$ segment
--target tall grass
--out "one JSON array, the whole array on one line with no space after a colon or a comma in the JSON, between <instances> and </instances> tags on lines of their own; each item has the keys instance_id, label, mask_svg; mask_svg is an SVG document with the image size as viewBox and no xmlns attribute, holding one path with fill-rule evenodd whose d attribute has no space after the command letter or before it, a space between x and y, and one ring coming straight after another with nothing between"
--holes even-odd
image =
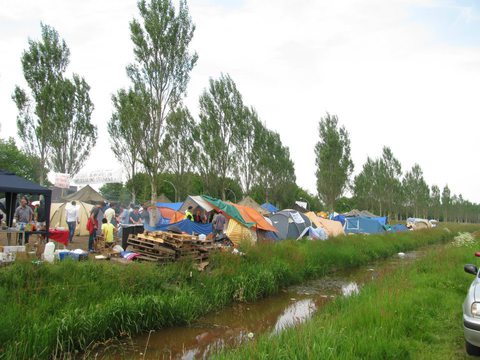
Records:
<instances>
[{"instance_id":1,"label":"tall grass","mask_svg":"<svg viewBox=\"0 0 480 360\"><path fill-rule=\"evenodd\" d=\"M462 323L462 303L473 277L463 272L463 264L475 262L472 248L460 248L451 246L434 251L429 257L399 269L378 282L369 284L356 296L340 299L328 305L309 322L287 330L277 335L265 335L244 347L230 350L216 356L217 359L465 359Z\"/></svg>"},{"instance_id":2,"label":"tall grass","mask_svg":"<svg viewBox=\"0 0 480 360\"><path fill-rule=\"evenodd\" d=\"M383 258L400 251L408 251L421 246L450 240L458 230L465 231L478 230L479 226L462 226L446 231L441 229L397 234L343 237L323 242L299 241L288 241L245 248L246 257L223 253L213 257L207 271L200 273L186 262L162 266L151 264L133 264L125 266L99 262L65 262L53 265L45 264L18 263L0 270L0 343L0 358L23 359L47 358L64 355L77 350L83 350L92 343L127 334L132 334L168 326L187 324L204 314L236 301L248 302L274 294L282 287L309 279L322 276L336 269L358 266L372 260Z\"/></svg>"}]
</instances>

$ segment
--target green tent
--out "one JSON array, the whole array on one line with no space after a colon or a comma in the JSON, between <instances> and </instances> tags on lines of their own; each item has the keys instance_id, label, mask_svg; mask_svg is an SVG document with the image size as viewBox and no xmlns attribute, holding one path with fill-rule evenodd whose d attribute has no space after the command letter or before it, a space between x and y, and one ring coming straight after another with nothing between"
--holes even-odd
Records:
<instances>
[{"instance_id":1,"label":"green tent","mask_svg":"<svg viewBox=\"0 0 480 360\"><path fill-rule=\"evenodd\" d=\"M202 195L203 199L208 202L214 207L224 212L228 217L232 218L241 224L249 228L255 225L255 223L245 221L236 207L223 201L206 195Z\"/></svg>"}]
</instances>

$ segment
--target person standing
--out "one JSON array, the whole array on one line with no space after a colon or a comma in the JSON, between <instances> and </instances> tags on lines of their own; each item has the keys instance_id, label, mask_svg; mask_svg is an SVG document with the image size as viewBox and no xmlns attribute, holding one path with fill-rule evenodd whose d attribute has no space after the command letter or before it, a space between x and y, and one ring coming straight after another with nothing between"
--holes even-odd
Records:
<instances>
[{"instance_id":1,"label":"person standing","mask_svg":"<svg viewBox=\"0 0 480 360\"><path fill-rule=\"evenodd\" d=\"M14 214L14 218L16 219L17 223L21 223L26 224L31 223L31 222L33 218L33 212L32 208L28 205L28 199L24 196L22 196L20 202L20 206L18 206ZM25 232L25 237L24 244L29 242L28 241L28 234L29 233ZM19 241L23 241L23 239L21 235L19 235Z\"/></svg>"},{"instance_id":2,"label":"person standing","mask_svg":"<svg viewBox=\"0 0 480 360\"><path fill-rule=\"evenodd\" d=\"M205 216L202 215L200 208L197 208L197 210L194 219L195 222L198 223L204 224L206 221Z\"/></svg>"},{"instance_id":3,"label":"person standing","mask_svg":"<svg viewBox=\"0 0 480 360\"><path fill-rule=\"evenodd\" d=\"M79 214L79 209L77 205L76 206L76 201L72 201L69 206L68 203L65 208L65 214L66 220L69 230L69 237L68 242L71 243L73 239L76 228L76 225L80 223Z\"/></svg>"},{"instance_id":4,"label":"person standing","mask_svg":"<svg viewBox=\"0 0 480 360\"><path fill-rule=\"evenodd\" d=\"M100 202L92 209L91 213L91 217L93 216L92 220L94 221L96 236L100 236L101 234L101 229L102 219L104 218L104 214L102 210L104 203Z\"/></svg>"},{"instance_id":5,"label":"person standing","mask_svg":"<svg viewBox=\"0 0 480 360\"><path fill-rule=\"evenodd\" d=\"M130 213L130 215L129 220L131 224L142 224L141 215L139 212L139 207L137 206L135 206L133 212Z\"/></svg>"},{"instance_id":6,"label":"person standing","mask_svg":"<svg viewBox=\"0 0 480 360\"><path fill-rule=\"evenodd\" d=\"M224 213L220 211L214 218L212 224L214 232L215 235L219 235L223 233L227 219L226 218L223 214Z\"/></svg>"},{"instance_id":7,"label":"person standing","mask_svg":"<svg viewBox=\"0 0 480 360\"><path fill-rule=\"evenodd\" d=\"M105 210L105 211L104 215L107 220L108 223L113 224L113 220L115 216L115 210L112 205Z\"/></svg>"},{"instance_id":8,"label":"person standing","mask_svg":"<svg viewBox=\"0 0 480 360\"><path fill-rule=\"evenodd\" d=\"M185 216L184 219L192 221L194 221L194 217L192 213L193 208L192 206L188 206L188 208L185 212Z\"/></svg>"},{"instance_id":9,"label":"person standing","mask_svg":"<svg viewBox=\"0 0 480 360\"><path fill-rule=\"evenodd\" d=\"M102 230L102 235L104 239L106 244L111 245L114 241L114 231L115 227L110 223L108 221L105 217L102 221L101 232Z\"/></svg>"}]
</instances>

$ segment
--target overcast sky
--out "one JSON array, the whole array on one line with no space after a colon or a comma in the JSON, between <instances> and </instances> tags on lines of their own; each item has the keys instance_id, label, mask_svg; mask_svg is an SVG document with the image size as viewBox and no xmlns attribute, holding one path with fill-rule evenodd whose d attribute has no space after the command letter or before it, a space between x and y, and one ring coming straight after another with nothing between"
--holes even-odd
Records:
<instances>
[{"instance_id":1,"label":"overcast sky","mask_svg":"<svg viewBox=\"0 0 480 360\"><path fill-rule=\"evenodd\" d=\"M191 48L199 53L199 62L192 72L186 103L194 116L198 118L198 98L210 79L229 72L244 97L245 103L254 107L268 127L280 133L283 143L289 146L295 165L298 184L315 193L315 160L313 150L317 137L318 120L327 112L337 115L350 134L356 174L368 157L379 156L383 146L390 146L405 170L419 162L428 184L449 185L452 191L472 201L480 202L479 182L480 168L476 162L479 153L480 23L480 4L474 0L289 0L190 0L189 7L196 29ZM129 21L138 15L135 1L131 0L42 0L0 0L0 137L15 136L17 111L11 97L15 84L26 86L21 70L20 58L29 38L39 39L41 21L54 27L66 41L71 51L69 71L83 75L91 87L91 96L95 106L93 121L99 128L99 141L85 167L89 170L118 167L109 149L106 125L112 111L111 96L116 90L129 85L124 66L132 61L132 46L129 35Z\"/></svg>"}]
</instances>

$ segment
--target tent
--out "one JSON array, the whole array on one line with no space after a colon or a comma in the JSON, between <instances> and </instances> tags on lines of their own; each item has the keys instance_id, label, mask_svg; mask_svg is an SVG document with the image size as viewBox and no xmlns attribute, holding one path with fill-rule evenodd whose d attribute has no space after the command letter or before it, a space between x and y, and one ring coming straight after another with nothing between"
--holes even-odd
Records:
<instances>
[{"instance_id":1,"label":"tent","mask_svg":"<svg viewBox=\"0 0 480 360\"><path fill-rule=\"evenodd\" d=\"M144 226L145 230L150 231L168 231L169 226L176 226L185 233L192 234L194 233L199 234L209 235L212 231L212 224L201 224L194 222L190 220L182 220L173 224L169 224L157 225L156 227L152 227L146 224Z\"/></svg>"},{"instance_id":2,"label":"tent","mask_svg":"<svg viewBox=\"0 0 480 360\"><path fill-rule=\"evenodd\" d=\"M171 201L166 195L162 193L157 199L157 202L162 203L171 203Z\"/></svg>"},{"instance_id":3,"label":"tent","mask_svg":"<svg viewBox=\"0 0 480 360\"><path fill-rule=\"evenodd\" d=\"M242 217L246 223L251 223L253 228L257 230L260 230L277 232L277 229L270 223L256 210L252 208L245 206L235 204L231 204L237 209Z\"/></svg>"},{"instance_id":4,"label":"tent","mask_svg":"<svg viewBox=\"0 0 480 360\"><path fill-rule=\"evenodd\" d=\"M354 209L349 212L342 214L346 217L355 217L359 216L372 217L378 217L378 216L366 210L358 211L360 210Z\"/></svg>"},{"instance_id":5,"label":"tent","mask_svg":"<svg viewBox=\"0 0 480 360\"><path fill-rule=\"evenodd\" d=\"M206 202L214 209L218 211L222 211L229 219L234 219L241 224L249 228L256 224L252 222L249 222L243 218L240 212L233 204L229 203L223 201L206 195L201 195L201 199Z\"/></svg>"},{"instance_id":6,"label":"tent","mask_svg":"<svg viewBox=\"0 0 480 360\"><path fill-rule=\"evenodd\" d=\"M310 240L325 240L329 239L327 234L323 228L313 228L312 226L308 226L310 227L305 228L298 238L296 239L299 240L306 237Z\"/></svg>"},{"instance_id":7,"label":"tent","mask_svg":"<svg viewBox=\"0 0 480 360\"><path fill-rule=\"evenodd\" d=\"M75 235L80 236L88 236L89 234L86 228L87 223L90 213L94 206L90 204L80 201L76 201L76 206L78 207L79 211L80 224L77 224L75 232ZM68 226L66 222L66 217L65 210L67 206L71 206L71 203L52 203L50 212L51 216L50 219L50 223L55 227L59 226L68 229Z\"/></svg>"},{"instance_id":8,"label":"tent","mask_svg":"<svg viewBox=\"0 0 480 360\"><path fill-rule=\"evenodd\" d=\"M90 186L88 185L87 185L78 191L70 195L64 197L63 200L69 202L73 200L78 201L80 201L91 204L95 204L100 202L104 202L106 200L99 193Z\"/></svg>"},{"instance_id":9,"label":"tent","mask_svg":"<svg viewBox=\"0 0 480 360\"><path fill-rule=\"evenodd\" d=\"M433 227L432 226L428 219L412 218L408 218L407 221L407 227L412 228L415 230L420 230L429 228Z\"/></svg>"},{"instance_id":10,"label":"tent","mask_svg":"<svg viewBox=\"0 0 480 360\"><path fill-rule=\"evenodd\" d=\"M249 207L254 209L262 215L265 215L269 214L269 211L268 211L261 206L250 197L248 196L247 196L241 200L238 204L239 205Z\"/></svg>"},{"instance_id":11,"label":"tent","mask_svg":"<svg viewBox=\"0 0 480 360\"><path fill-rule=\"evenodd\" d=\"M262 204L261 207L267 211L269 213L275 213L279 211L280 210L273 205L267 202L267 203Z\"/></svg>"},{"instance_id":12,"label":"tent","mask_svg":"<svg viewBox=\"0 0 480 360\"><path fill-rule=\"evenodd\" d=\"M252 229L247 228L234 219L230 219L226 228L225 233L228 237L234 244L236 246L238 246L240 242L244 241L248 241L252 244L256 243L257 239L256 232Z\"/></svg>"},{"instance_id":13,"label":"tent","mask_svg":"<svg viewBox=\"0 0 480 360\"><path fill-rule=\"evenodd\" d=\"M347 234L354 233L370 234L381 233L385 232L385 228L380 222L375 219L367 217L349 217L351 218L346 218L345 231Z\"/></svg>"},{"instance_id":14,"label":"tent","mask_svg":"<svg viewBox=\"0 0 480 360\"><path fill-rule=\"evenodd\" d=\"M18 194L43 195L45 200L46 229L49 229L50 222L51 190L14 174L5 170L0 169L0 193L5 193L5 200L6 220L8 227L12 226L16 203Z\"/></svg>"},{"instance_id":15,"label":"tent","mask_svg":"<svg viewBox=\"0 0 480 360\"><path fill-rule=\"evenodd\" d=\"M311 222L309 218L304 214L291 209L287 209L278 212L269 216L272 222L278 231L278 235L280 240L291 239L297 239L303 231L307 227L311 226Z\"/></svg>"},{"instance_id":16,"label":"tent","mask_svg":"<svg viewBox=\"0 0 480 360\"><path fill-rule=\"evenodd\" d=\"M182 203L182 205L179 209L175 209L178 211L183 213L187 210L189 206L192 206L195 213L197 206L207 212L210 212L214 210L214 207L207 201L202 198L202 196L188 196L186 200Z\"/></svg>"},{"instance_id":17,"label":"tent","mask_svg":"<svg viewBox=\"0 0 480 360\"><path fill-rule=\"evenodd\" d=\"M165 208L170 209L175 211L179 211L183 204L183 202L172 203L162 202L157 202L156 205L159 208Z\"/></svg>"},{"instance_id":18,"label":"tent","mask_svg":"<svg viewBox=\"0 0 480 360\"><path fill-rule=\"evenodd\" d=\"M390 231L395 233L396 232L402 232L410 230L408 228L408 227L402 224L396 224L392 226L391 225Z\"/></svg>"},{"instance_id":19,"label":"tent","mask_svg":"<svg viewBox=\"0 0 480 360\"><path fill-rule=\"evenodd\" d=\"M305 214L317 228L323 228L329 237L335 237L341 235L345 235L343 227L341 223L337 221L321 218L311 211Z\"/></svg>"},{"instance_id":20,"label":"tent","mask_svg":"<svg viewBox=\"0 0 480 360\"><path fill-rule=\"evenodd\" d=\"M346 221L346 217L343 215L340 214L335 216L331 219L334 221L340 222L342 225L343 226L344 226Z\"/></svg>"}]
</instances>

